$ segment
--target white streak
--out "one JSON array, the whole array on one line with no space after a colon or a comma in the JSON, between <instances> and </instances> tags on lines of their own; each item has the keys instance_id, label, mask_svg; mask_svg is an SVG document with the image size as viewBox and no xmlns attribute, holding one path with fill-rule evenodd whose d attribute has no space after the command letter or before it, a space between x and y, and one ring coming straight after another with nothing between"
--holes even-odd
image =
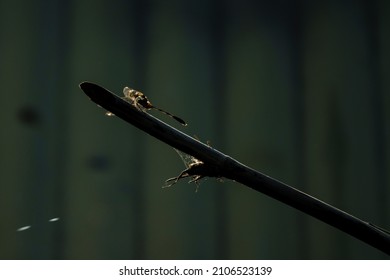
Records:
<instances>
[{"instance_id":1,"label":"white streak","mask_svg":"<svg viewBox=\"0 0 390 280\"><path fill-rule=\"evenodd\" d=\"M32 227L30 226L23 226L25 227L18 228L17 231L20 231L18 232L23 231L24 231Z\"/></svg>"}]
</instances>

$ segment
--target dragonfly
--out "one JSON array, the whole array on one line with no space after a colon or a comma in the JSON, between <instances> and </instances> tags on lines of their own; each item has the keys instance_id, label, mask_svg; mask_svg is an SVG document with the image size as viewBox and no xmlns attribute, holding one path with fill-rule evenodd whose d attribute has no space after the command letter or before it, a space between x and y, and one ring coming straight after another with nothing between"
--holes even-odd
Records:
<instances>
[{"instance_id":1,"label":"dragonfly","mask_svg":"<svg viewBox=\"0 0 390 280\"><path fill-rule=\"evenodd\" d=\"M187 126L187 123L182 119L164 110L153 105L146 96L141 92L128 87L124 87L123 92L124 96L123 99L129 102L134 106L141 111L144 111L154 109L163 113L174 119L178 122L184 126ZM110 112L105 113L110 116L114 115Z\"/></svg>"}]
</instances>

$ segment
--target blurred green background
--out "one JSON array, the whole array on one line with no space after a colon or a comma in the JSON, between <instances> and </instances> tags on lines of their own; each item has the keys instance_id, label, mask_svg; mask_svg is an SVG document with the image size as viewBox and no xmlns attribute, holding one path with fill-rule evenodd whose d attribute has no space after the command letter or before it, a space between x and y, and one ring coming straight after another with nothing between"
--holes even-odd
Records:
<instances>
[{"instance_id":1,"label":"blurred green background","mask_svg":"<svg viewBox=\"0 0 390 280\"><path fill-rule=\"evenodd\" d=\"M161 189L165 179L179 174L185 167L174 150L117 118L106 117L103 110L90 101L77 85L84 80L92 81L121 95L124 86L129 86L145 93L154 104L185 119L190 125L184 128L162 115L155 115L191 135L196 135L217 149L258 170L360 218L385 228L390 229L390 155L389 151L390 103L390 2L382 0L370 1L216 1L142 1L82 0L74 1L46 0L36 1L0 0L1 155L0 160L0 259L383 259L389 256L333 228L281 203L234 182L209 179L203 181L198 192L184 181L168 189ZM19 232L15 229L31 224L30 230ZM54 217L61 218L56 222L47 222Z\"/></svg>"}]
</instances>

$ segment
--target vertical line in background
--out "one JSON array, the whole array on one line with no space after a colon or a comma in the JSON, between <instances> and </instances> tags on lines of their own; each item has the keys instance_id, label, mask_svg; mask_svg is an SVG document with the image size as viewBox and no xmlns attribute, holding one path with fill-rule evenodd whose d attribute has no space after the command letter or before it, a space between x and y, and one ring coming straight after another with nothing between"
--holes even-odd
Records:
<instances>
[{"instance_id":1,"label":"vertical line in background","mask_svg":"<svg viewBox=\"0 0 390 280\"><path fill-rule=\"evenodd\" d=\"M29 65L26 60L24 64L36 69L32 73L25 78L24 85L35 97L34 104L31 108L40 118L39 124L33 127L35 133L33 137L28 139L31 158L27 159L30 165L26 168L32 173L24 183L24 196L29 198L26 201L24 211L30 211L31 217L33 221L37 221L45 216L47 208L48 201L50 197L47 192L47 187L50 180L47 170L49 169L47 140L44 136L47 126L47 117L42 120L42 114L47 108L45 97L47 81L45 71L49 66L49 59L42 59L43 55L47 51L46 47L56 40L50 36L50 31L47 24L53 11L53 6L47 6L42 2L35 6L40 13L39 17L24 18L23 20L27 19L24 23L25 25L34 26L41 29L39 36L35 36L28 51L31 59ZM52 248L48 243L41 245L38 241L43 239L47 239L51 234L47 230L31 231L30 235L33 241L25 244L24 249L23 256L28 259L46 259L50 254L50 248ZM47 9L39 9L39 4L45 7ZM22 32L19 36L28 36ZM23 103L17 105L23 107ZM30 15L36 11L34 9Z\"/></svg>"},{"instance_id":2,"label":"vertical line in background","mask_svg":"<svg viewBox=\"0 0 390 280\"><path fill-rule=\"evenodd\" d=\"M304 63L304 40L303 42L304 32L303 28L304 26L305 7L301 0L296 0L290 8L290 23L291 45L291 52L293 83L292 95L293 93L292 103L294 123L295 137L294 145L295 149L295 154L294 158L296 161L296 169L294 170L296 183L295 184L300 186L300 189L304 192L307 187L307 183L305 174L306 170L306 156L305 152L306 140L306 128L305 99L303 67ZM297 223L299 231L298 248L300 249L299 256L302 259L308 259L309 253L307 249L308 231L308 226L304 215L299 215L298 218Z\"/></svg>"},{"instance_id":3,"label":"vertical line in background","mask_svg":"<svg viewBox=\"0 0 390 280\"><path fill-rule=\"evenodd\" d=\"M376 200L378 201L377 208L378 220L384 227L389 218L387 214L387 208L386 206L388 202L386 194L386 190L387 186L385 170L386 160L385 133L384 112L383 103L385 105L383 91L381 85L380 61L381 57L380 38L379 10L378 0L372 1L365 1L365 5L367 28L367 35L369 59L368 63L369 67L371 89L371 95L370 93L373 116L374 148L373 146L375 160L374 164L376 173L375 187L377 196Z\"/></svg>"},{"instance_id":4,"label":"vertical line in background","mask_svg":"<svg viewBox=\"0 0 390 280\"><path fill-rule=\"evenodd\" d=\"M226 44L227 22L227 3L224 1L214 0L211 5L211 27L210 38L212 54L212 67L213 65L212 76L213 104L214 120L215 124L214 126L218 141L217 145L222 151L226 146L226 114L227 107L226 88ZM215 193L216 221L215 228L216 226L216 259L225 259L229 257L229 244L227 235L228 231L226 215L227 203L227 196L225 188L220 188L218 192Z\"/></svg>"},{"instance_id":5,"label":"vertical line in background","mask_svg":"<svg viewBox=\"0 0 390 280\"><path fill-rule=\"evenodd\" d=\"M133 242L135 259L143 259L147 258L145 251L145 239L146 225L145 220L146 204L146 188L145 179L146 175L145 166L146 166L144 153L146 149L146 143L144 140L145 135L135 134L134 137L138 147L134 151L135 160L133 161L136 165L137 175L138 173L136 186L133 190L133 199L134 226L134 238ZM148 24L150 16L149 1L141 0L136 0L133 5L129 5L130 12L128 13L132 15L129 19L134 29L133 31L134 37L129 40L133 41L134 53L134 63L133 67L136 68L133 79L136 80L140 88L145 88L146 80L147 51L148 53L147 43L149 32Z\"/></svg>"},{"instance_id":6,"label":"vertical line in background","mask_svg":"<svg viewBox=\"0 0 390 280\"><path fill-rule=\"evenodd\" d=\"M55 189L56 210L62 222L56 224L53 240L53 250L51 253L51 259L66 259L67 240L66 231L66 213L68 212L66 208L67 202L64 200L69 196L66 194L67 188L67 182L66 178L67 172L69 144L68 138L69 130L68 116L69 108L69 97L71 96L67 91L70 87L67 83L69 82L70 70L70 62L69 58L70 46L70 28L71 10L72 6L70 1L56 1L49 5L54 5L53 11L56 14L51 16L45 24L50 26L54 20L57 24L57 41L55 45L57 49L53 52L57 55L56 60L58 64L56 67L56 74L54 77L52 90L61 92L61 94L50 93L53 97L52 104L46 104L49 106L55 106L51 110L56 112L57 117L52 125L55 129L55 151L56 153L54 166L50 169L53 170L53 183L56 184ZM77 84L74 89L77 90Z\"/></svg>"},{"instance_id":7,"label":"vertical line in background","mask_svg":"<svg viewBox=\"0 0 390 280\"><path fill-rule=\"evenodd\" d=\"M39 259L64 259L66 244L65 230L66 212L65 206L66 174L68 143L67 139L68 131L67 115L69 94L65 91L69 89L69 85L65 84L69 81L69 20L70 3L58 1L43 1L37 8L38 15L36 23L40 31L33 55L33 68L35 69L27 83L30 91L38 97L36 108L41 120L37 129L39 138L34 139L35 160L34 172L35 176L30 195L30 199L33 204L35 215L39 220L52 218L56 216L60 217L61 222L50 225L45 223L45 229L54 228L49 232L32 232L38 235L34 240L44 240L45 247L39 242L33 243L33 254L28 258ZM77 91L77 84L73 87Z\"/></svg>"}]
</instances>

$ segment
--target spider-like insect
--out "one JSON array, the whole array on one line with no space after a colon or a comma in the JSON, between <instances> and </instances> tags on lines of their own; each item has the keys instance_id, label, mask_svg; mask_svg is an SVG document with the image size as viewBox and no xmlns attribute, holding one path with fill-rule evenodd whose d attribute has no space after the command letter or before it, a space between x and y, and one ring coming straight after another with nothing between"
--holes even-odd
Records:
<instances>
[{"instance_id":1,"label":"spider-like insect","mask_svg":"<svg viewBox=\"0 0 390 280\"><path fill-rule=\"evenodd\" d=\"M194 182L196 185L196 193L199 188L199 184L200 180L206 177L216 177L221 180L217 169L209 166L200 160L176 149L174 150L178 153L186 167L186 169L181 172L178 176L167 179L163 187L164 188L170 187L177 183L180 179L184 178L191 177L190 181L188 183Z\"/></svg>"}]
</instances>

